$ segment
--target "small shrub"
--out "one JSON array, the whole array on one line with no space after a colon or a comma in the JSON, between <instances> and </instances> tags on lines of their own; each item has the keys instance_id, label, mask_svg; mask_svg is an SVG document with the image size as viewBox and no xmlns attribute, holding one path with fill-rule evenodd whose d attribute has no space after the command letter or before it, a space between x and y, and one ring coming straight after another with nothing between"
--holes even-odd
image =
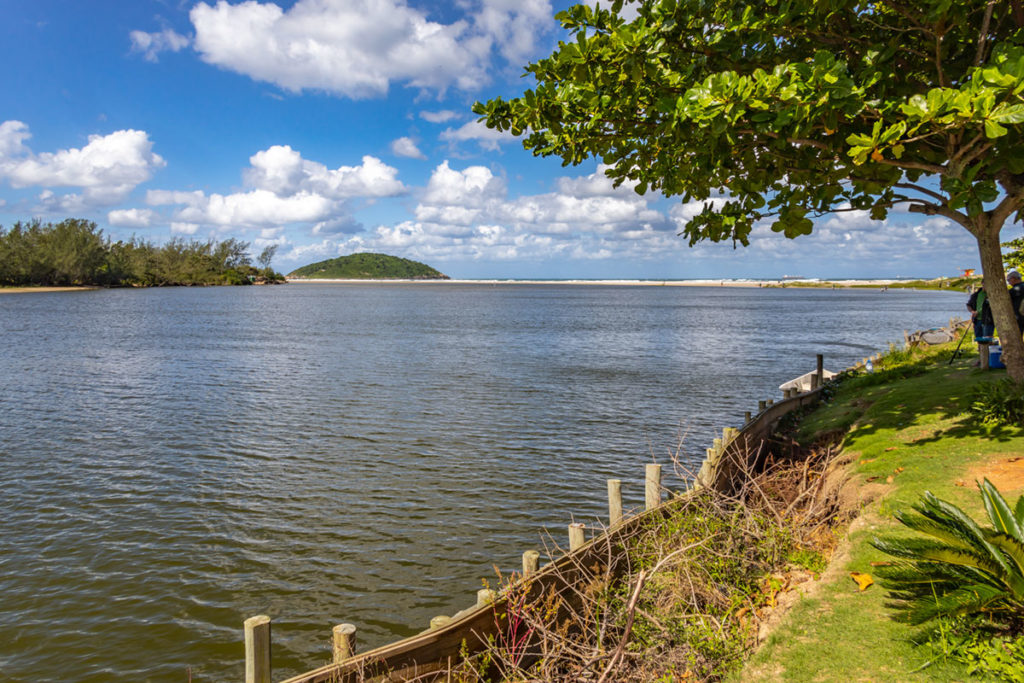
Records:
<instances>
[{"instance_id":1,"label":"small shrub","mask_svg":"<svg viewBox=\"0 0 1024 683\"><path fill-rule=\"evenodd\" d=\"M822 553L815 550L803 548L796 548L788 555L787 560L792 564L807 570L815 574L820 574L827 568L828 560Z\"/></svg>"},{"instance_id":2,"label":"small shrub","mask_svg":"<svg viewBox=\"0 0 1024 683\"><path fill-rule=\"evenodd\" d=\"M963 664L970 676L984 676L1009 683L1024 683L1024 636L1013 636L993 630L989 624L975 619L948 620L932 633L929 643L937 658L952 660Z\"/></svg>"},{"instance_id":3,"label":"small shrub","mask_svg":"<svg viewBox=\"0 0 1024 683\"><path fill-rule=\"evenodd\" d=\"M1018 384L1007 378L996 382L984 382L975 389L969 409L972 414L983 424L994 426L1002 425L1011 426L1020 426L1024 420L1024 383Z\"/></svg>"}]
</instances>

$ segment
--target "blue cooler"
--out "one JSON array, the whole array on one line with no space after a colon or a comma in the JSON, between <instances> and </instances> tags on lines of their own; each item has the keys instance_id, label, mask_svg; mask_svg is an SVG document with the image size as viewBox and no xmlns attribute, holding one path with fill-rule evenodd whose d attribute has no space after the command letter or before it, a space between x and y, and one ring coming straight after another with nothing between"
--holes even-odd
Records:
<instances>
[{"instance_id":1,"label":"blue cooler","mask_svg":"<svg viewBox=\"0 0 1024 683\"><path fill-rule=\"evenodd\" d=\"M991 346L989 349L989 367L998 369L1005 368L1005 366L1001 359L1001 346Z\"/></svg>"}]
</instances>

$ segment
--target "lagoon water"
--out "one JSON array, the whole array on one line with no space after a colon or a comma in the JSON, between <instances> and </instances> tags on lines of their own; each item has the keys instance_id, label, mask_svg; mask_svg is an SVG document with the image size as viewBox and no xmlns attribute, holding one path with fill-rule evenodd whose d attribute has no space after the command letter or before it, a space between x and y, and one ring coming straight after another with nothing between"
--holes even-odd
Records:
<instances>
[{"instance_id":1,"label":"lagoon water","mask_svg":"<svg viewBox=\"0 0 1024 683\"><path fill-rule=\"evenodd\" d=\"M723 426L738 426L759 399L780 397L777 384L812 369L818 352L835 371L902 339L902 331L941 326L964 311L964 295L940 292L522 284L293 284L283 287L151 289L7 295L0 302L0 681L221 681L243 679L242 620L258 613L273 616L275 680L327 662L332 624L357 623L361 647L375 646L426 628L430 617L466 608L494 569L515 570L525 549L541 546L545 526L559 543L570 519L589 521L605 513L605 479L621 477L627 506L641 506L644 462L670 463L674 451L692 468Z\"/></svg>"}]
</instances>

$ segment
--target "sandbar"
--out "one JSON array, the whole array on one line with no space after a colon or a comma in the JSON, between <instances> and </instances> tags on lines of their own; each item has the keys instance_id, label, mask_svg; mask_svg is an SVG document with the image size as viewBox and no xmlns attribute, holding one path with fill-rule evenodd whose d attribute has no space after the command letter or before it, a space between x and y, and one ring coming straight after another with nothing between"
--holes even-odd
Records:
<instances>
[{"instance_id":1,"label":"sandbar","mask_svg":"<svg viewBox=\"0 0 1024 683\"><path fill-rule=\"evenodd\" d=\"M405 284L465 284L469 285L492 284L555 285L591 285L646 286L709 287L785 287L789 286L818 287L884 287L911 280L885 279L817 280L813 279L731 279L651 280L619 279L590 280L574 279L561 280L487 279L342 279L288 278L287 283L330 284L388 283Z\"/></svg>"},{"instance_id":2,"label":"sandbar","mask_svg":"<svg viewBox=\"0 0 1024 683\"><path fill-rule=\"evenodd\" d=\"M98 289L98 287L90 286L16 286L12 287L0 287L0 294L37 293L46 292L88 291Z\"/></svg>"}]
</instances>

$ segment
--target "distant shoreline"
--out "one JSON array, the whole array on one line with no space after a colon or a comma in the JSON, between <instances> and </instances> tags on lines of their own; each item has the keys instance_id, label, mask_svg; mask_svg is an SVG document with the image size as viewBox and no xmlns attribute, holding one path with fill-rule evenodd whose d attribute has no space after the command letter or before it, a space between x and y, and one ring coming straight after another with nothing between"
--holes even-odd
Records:
<instances>
[{"instance_id":1,"label":"distant shoreline","mask_svg":"<svg viewBox=\"0 0 1024 683\"><path fill-rule=\"evenodd\" d=\"M869 279L825 280L802 279L798 280L760 279L705 279L683 280L637 280L617 279L595 280L571 279L561 280L543 279L401 279L334 279L286 278L288 284L394 284L519 285L633 286L646 287L660 286L679 287L785 288L884 288L922 281L918 279ZM96 286L0 286L0 294L88 291L102 288ZM932 289L935 287L922 287L919 289Z\"/></svg>"},{"instance_id":2,"label":"distant shoreline","mask_svg":"<svg viewBox=\"0 0 1024 683\"><path fill-rule=\"evenodd\" d=\"M687 280L634 280L618 279L596 280L569 279L565 280L485 279L335 279L287 278L289 284L357 284L361 283L432 284L438 283L457 284L587 285L644 286L708 287L789 287L793 286L804 287L884 287L896 284L917 281L912 279L903 280L891 279L861 279L821 281L808 279L794 280L703 279Z\"/></svg>"},{"instance_id":3,"label":"distant shoreline","mask_svg":"<svg viewBox=\"0 0 1024 683\"><path fill-rule=\"evenodd\" d=\"M14 286L8 287L4 286L0 286L0 294L34 293L53 292L86 291L100 289L100 287L94 286Z\"/></svg>"}]
</instances>

